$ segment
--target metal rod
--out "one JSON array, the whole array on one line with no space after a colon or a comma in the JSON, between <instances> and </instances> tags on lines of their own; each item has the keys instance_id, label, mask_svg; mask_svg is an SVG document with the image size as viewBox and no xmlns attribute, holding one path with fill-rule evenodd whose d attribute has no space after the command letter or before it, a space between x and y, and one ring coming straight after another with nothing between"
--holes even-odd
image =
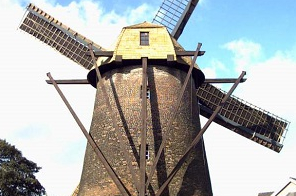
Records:
<instances>
[{"instance_id":1,"label":"metal rod","mask_svg":"<svg viewBox=\"0 0 296 196\"><path fill-rule=\"evenodd\" d=\"M207 129L213 121L214 119L220 111L228 99L240 82L246 73L247 72L243 71L237 80L229 91L224 97L219 105L215 110L204 126L197 135L194 139L191 144L187 149L174 168L169 175L167 179L160 188L156 194L156 196L160 196L165 188L166 188L171 181L175 175L179 170L185 161L190 152L196 145L200 140L202 136Z\"/></svg>"},{"instance_id":2,"label":"metal rod","mask_svg":"<svg viewBox=\"0 0 296 196\"><path fill-rule=\"evenodd\" d=\"M197 49L196 49L194 57L192 60L191 64L186 77L184 83L182 87L176 104L172 113L172 115L168 122L167 129L166 133L163 135L163 139L156 156L152 166L151 171L149 175L147 180L146 187L148 186L151 181L155 171L156 171L156 167L163 149L164 149L167 137L171 129L172 124L177 114L177 110L178 111L186 88L192 72L195 62L198 56L198 54L202 45L201 43L198 43Z\"/></svg>"},{"instance_id":3,"label":"metal rod","mask_svg":"<svg viewBox=\"0 0 296 196\"><path fill-rule=\"evenodd\" d=\"M138 191L139 191L139 187L135 172L131 162L131 158L129 156L128 150L125 146L123 141L123 137L118 125L117 122L114 112L113 112L109 98L100 72L97 65L92 48L92 46L90 43L88 46L95 68L99 80L99 84L101 88L103 95L105 99L104 99L112 119L113 126L115 130L118 134L117 134L119 139L120 147L127 162L128 167L130 171L132 177L133 183Z\"/></svg>"},{"instance_id":4,"label":"metal rod","mask_svg":"<svg viewBox=\"0 0 296 196\"><path fill-rule=\"evenodd\" d=\"M139 196L145 196L146 190L145 182L146 174L146 146L147 122L147 57L143 57L145 58L142 58L142 93L142 122L141 139L140 158L140 189Z\"/></svg>"},{"instance_id":5,"label":"metal rod","mask_svg":"<svg viewBox=\"0 0 296 196\"><path fill-rule=\"evenodd\" d=\"M62 92L53 78L50 73L47 73L47 75L57 91L60 96L69 110L72 115L89 143L104 166L109 175L112 179L120 191L123 195L130 195L128 191L122 182L119 178L115 171L114 171L109 163L103 154L99 147L95 142L93 138L88 134L88 132L83 125L71 106Z\"/></svg>"}]
</instances>

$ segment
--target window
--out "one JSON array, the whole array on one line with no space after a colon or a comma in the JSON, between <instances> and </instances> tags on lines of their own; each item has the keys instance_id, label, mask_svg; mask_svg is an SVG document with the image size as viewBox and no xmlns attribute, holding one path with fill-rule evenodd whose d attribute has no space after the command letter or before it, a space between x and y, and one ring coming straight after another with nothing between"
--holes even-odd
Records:
<instances>
[{"instance_id":1,"label":"window","mask_svg":"<svg viewBox=\"0 0 296 196\"><path fill-rule=\"evenodd\" d=\"M146 154L145 154L147 161L150 157L149 150L149 145L147 143L146 148Z\"/></svg>"},{"instance_id":2,"label":"window","mask_svg":"<svg viewBox=\"0 0 296 196\"><path fill-rule=\"evenodd\" d=\"M149 45L149 32L140 32L140 45Z\"/></svg>"},{"instance_id":3,"label":"window","mask_svg":"<svg viewBox=\"0 0 296 196\"><path fill-rule=\"evenodd\" d=\"M147 92L146 97L148 99L150 99L150 94L151 96L150 91L150 89L148 85L147 86L147 90L146 88ZM142 99L142 90L143 88L141 84L140 89L140 99Z\"/></svg>"},{"instance_id":4,"label":"window","mask_svg":"<svg viewBox=\"0 0 296 196\"><path fill-rule=\"evenodd\" d=\"M145 156L148 161L150 157L149 149L149 146L150 145L146 144L146 151ZM139 147L139 153L141 150L141 144Z\"/></svg>"}]
</instances>

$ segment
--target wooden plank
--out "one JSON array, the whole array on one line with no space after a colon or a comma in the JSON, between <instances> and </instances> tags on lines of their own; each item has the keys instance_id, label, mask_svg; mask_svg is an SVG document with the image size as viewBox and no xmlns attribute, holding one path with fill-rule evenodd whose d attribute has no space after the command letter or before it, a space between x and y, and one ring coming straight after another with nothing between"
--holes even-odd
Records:
<instances>
[{"instance_id":1,"label":"wooden plank","mask_svg":"<svg viewBox=\"0 0 296 196\"><path fill-rule=\"evenodd\" d=\"M93 52L95 57L112 57L114 53L114 51L95 51ZM87 54L86 55L90 56L91 54L89 51L85 53Z\"/></svg>"},{"instance_id":2,"label":"wooden plank","mask_svg":"<svg viewBox=\"0 0 296 196\"><path fill-rule=\"evenodd\" d=\"M174 29L172 30L171 34L177 41L178 39L182 33L187 23L193 12L199 1L200 0L190 0L187 5L181 16L178 21Z\"/></svg>"},{"instance_id":3,"label":"wooden plank","mask_svg":"<svg viewBox=\"0 0 296 196\"><path fill-rule=\"evenodd\" d=\"M195 51L176 51L176 55L179 56L194 56L195 55ZM205 51L199 51L198 54L198 56L201 56L205 54Z\"/></svg>"},{"instance_id":4,"label":"wooden plank","mask_svg":"<svg viewBox=\"0 0 296 196\"><path fill-rule=\"evenodd\" d=\"M212 79L208 78L210 79L205 79L204 83L235 83L237 79L233 78L226 78L216 79ZM242 80L238 82L242 83L244 82L248 79L243 79L245 78L241 79Z\"/></svg>"},{"instance_id":5,"label":"wooden plank","mask_svg":"<svg viewBox=\"0 0 296 196\"><path fill-rule=\"evenodd\" d=\"M142 121L141 140L140 159L140 189L139 196L145 196L146 190L145 182L146 172L146 151L147 123L147 64L148 58L143 56L142 61L142 108Z\"/></svg>"},{"instance_id":6,"label":"wooden plank","mask_svg":"<svg viewBox=\"0 0 296 196\"><path fill-rule=\"evenodd\" d=\"M88 80L86 79L65 79L63 80L56 80L54 81L58 84L89 84ZM51 80L46 80L47 84L53 84Z\"/></svg>"},{"instance_id":7,"label":"wooden plank","mask_svg":"<svg viewBox=\"0 0 296 196\"><path fill-rule=\"evenodd\" d=\"M54 81L58 84L89 84L88 80L86 79L63 79L61 80L56 80ZM204 83L235 83L236 79L234 78L222 78L218 79L205 79ZM46 80L47 84L52 84L51 80ZM242 83L246 81L246 80L248 80L243 78L240 82Z\"/></svg>"}]
</instances>

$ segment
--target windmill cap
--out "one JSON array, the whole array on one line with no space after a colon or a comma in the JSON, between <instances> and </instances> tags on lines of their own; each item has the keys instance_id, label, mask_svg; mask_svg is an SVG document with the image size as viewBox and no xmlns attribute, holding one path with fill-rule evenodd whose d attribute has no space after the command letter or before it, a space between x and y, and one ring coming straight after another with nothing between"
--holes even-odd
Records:
<instances>
[{"instance_id":1,"label":"windmill cap","mask_svg":"<svg viewBox=\"0 0 296 196\"><path fill-rule=\"evenodd\" d=\"M107 71L121 66L136 65L141 65L141 58L146 57L148 58L148 63L152 65L160 65L167 66L186 71L188 71L190 66L192 62L191 57L176 54L181 51L185 51L183 47L171 36L166 27L161 25L145 22L129 26L123 28L114 47L113 51L113 55L110 57L99 57L97 63L101 72L103 73ZM200 86L204 81L205 78L203 72L199 68L196 63L192 72L193 77L195 81L196 87ZM88 75L88 79L90 83L94 86L96 86L96 82L97 80L95 70L92 70Z\"/></svg>"}]
</instances>

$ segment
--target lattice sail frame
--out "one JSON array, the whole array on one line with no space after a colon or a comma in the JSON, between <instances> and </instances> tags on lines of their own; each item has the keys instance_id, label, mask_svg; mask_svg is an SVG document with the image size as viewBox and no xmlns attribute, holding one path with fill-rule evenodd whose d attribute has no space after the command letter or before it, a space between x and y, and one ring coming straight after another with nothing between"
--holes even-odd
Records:
<instances>
[{"instance_id":1,"label":"lattice sail frame","mask_svg":"<svg viewBox=\"0 0 296 196\"><path fill-rule=\"evenodd\" d=\"M182 33L190 17L199 1L200 0L164 0L158 11L155 16L152 22L156 24L160 24L167 27L168 30L173 37L177 40Z\"/></svg>"},{"instance_id":2,"label":"lattice sail frame","mask_svg":"<svg viewBox=\"0 0 296 196\"><path fill-rule=\"evenodd\" d=\"M290 122L287 121L267 111L245 101L235 96L231 96L214 121L219 124L241 135L277 152L280 152L283 146L283 144ZM197 95L199 99L200 105L200 114L208 118L215 109L220 103L223 98L226 94L223 90L219 89L208 83L204 83L197 91Z\"/></svg>"},{"instance_id":3,"label":"lattice sail frame","mask_svg":"<svg viewBox=\"0 0 296 196\"><path fill-rule=\"evenodd\" d=\"M153 22L161 24L167 27L170 33L171 32L172 32L176 25L179 19L182 15L189 1L190 0L185 0L181 1L177 0L164 0L155 17L153 20Z\"/></svg>"},{"instance_id":4,"label":"lattice sail frame","mask_svg":"<svg viewBox=\"0 0 296 196\"><path fill-rule=\"evenodd\" d=\"M89 52L88 44L92 44L93 50L100 51L106 50L100 46L82 35L71 29L40 9L34 5L30 3L27 8L27 12L25 17L22 22L19 28L24 31L30 34L41 41L50 46L59 52L73 61L77 63L86 69L90 70L93 66L93 62L91 57L85 53Z\"/></svg>"}]
</instances>

